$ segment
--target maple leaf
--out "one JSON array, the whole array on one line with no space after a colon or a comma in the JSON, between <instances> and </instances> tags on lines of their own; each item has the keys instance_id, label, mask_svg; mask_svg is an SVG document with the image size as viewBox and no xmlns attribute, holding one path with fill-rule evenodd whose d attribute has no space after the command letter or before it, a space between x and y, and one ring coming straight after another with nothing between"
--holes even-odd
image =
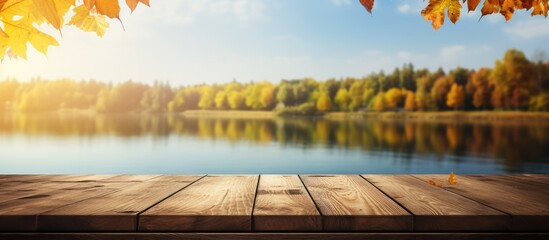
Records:
<instances>
[{"instance_id":1,"label":"maple leaf","mask_svg":"<svg viewBox=\"0 0 549 240\"><path fill-rule=\"evenodd\" d=\"M374 4L374 0L360 0L360 2L371 15L372 11Z\"/></svg>"},{"instance_id":2,"label":"maple leaf","mask_svg":"<svg viewBox=\"0 0 549 240\"><path fill-rule=\"evenodd\" d=\"M453 171L452 171L449 176L448 181L448 183L452 185L457 184L457 177L454 173Z\"/></svg>"},{"instance_id":3,"label":"maple leaf","mask_svg":"<svg viewBox=\"0 0 549 240\"><path fill-rule=\"evenodd\" d=\"M439 29L444 23L444 20L446 11L449 18L454 24L460 17L461 4L459 0L429 0L428 6L423 9L421 13L424 17L424 19L432 22L432 25L435 30Z\"/></svg>"},{"instance_id":4,"label":"maple leaf","mask_svg":"<svg viewBox=\"0 0 549 240\"><path fill-rule=\"evenodd\" d=\"M85 5L81 5L73 9L75 15L71 19L68 24L73 25L79 28L84 31L89 32L96 32L97 36L102 37L109 25L106 21L104 16L100 15L90 15L90 12Z\"/></svg>"},{"instance_id":5,"label":"maple leaf","mask_svg":"<svg viewBox=\"0 0 549 240\"><path fill-rule=\"evenodd\" d=\"M141 3L145 5L150 7L149 2L149 0L126 0L126 4L130 9L132 13L140 2Z\"/></svg>"}]
</instances>

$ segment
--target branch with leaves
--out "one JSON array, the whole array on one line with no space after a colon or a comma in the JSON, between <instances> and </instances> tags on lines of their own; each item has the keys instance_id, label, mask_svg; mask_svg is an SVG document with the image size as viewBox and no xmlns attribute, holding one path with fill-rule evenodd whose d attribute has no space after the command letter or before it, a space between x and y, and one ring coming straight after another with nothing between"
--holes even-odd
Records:
<instances>
[{"instance_id":1,"label":"branch with leaves","mask_svg":"<svg viewBox=\"0 0 549 240\"><path fill-rule=\"evenodd\" d=\"M68 25L75 26L83 31L96 33L100 37L104 35L109 25L105 18L120 20L119 14L120 10L119 0L0 0L0 61L7 55L11 58L27 58L27 44L29 43L40 52L46 54L48 47L59 45L57 40L39 29L45 22L61 32L63 26ZM431 21L434 29L439 29L444 23L446 16L454 23L460 18L463 3L467 3L468 11L475 11L481 4L482 0L429 0L427 5L421 12L425 20ZM482 16L499 13L503 15L507 21L511 19L516 10L532 10L531 15L542 15L547 17L549 12L549 0L484 0L481 9ZM132 13L139 3L149 6L149 0L124 0ZM374 6L375 0L359 0L370 14ZM72 15L68 23L64 23L66 15Z\"/></svg>"},{"instance_id":2,"label":"branch with leaves","mask_svg":"<svg viewBox=\"0 0 549 240\"><path fill-rule=\"evenodd\" d=\"M444 23L445 15L455 24L460 17L462 8L462 2L467 4L468 11L475 11L480 4L482 0L429 0L428 4L421 12L424 19L432 22L432 25L435 30L440 28ZM531 15L542 15L547 17L549 13L549 0L484 0L481 11L482 15L481 17L492 14L500 14L504 16L507 22L511 19L516 10L524 10L528 11L532 8ZM360 0L361 4L365 7L367 11L371 13L375 0Z\"/></svg>"},{"instance_id":3,"label":"branch with leaves","mask_svg":"<svg viewBox=\"0 0 549 240\"><path fill-rule=\"evenodd\" d=\"M12 58L27 58L27 48L28 42L41 53L46 54L48 47L59 45L57 40L53 37L40 30L39 27L45 23L52 26L60 32L65 25L70 25L75 26L83 31L96 33L100 37L104 35L106 29L109 25L105 18L117 19L120 21L119 13L121 8L118 0L4 0L0 0L0 40L0 59L3 59L6 55ZM149 6L149 0L124 0L132 13L139 3ZM65 16L72 15L68 23L65 23Z\"/></svg>"}]
</instances>

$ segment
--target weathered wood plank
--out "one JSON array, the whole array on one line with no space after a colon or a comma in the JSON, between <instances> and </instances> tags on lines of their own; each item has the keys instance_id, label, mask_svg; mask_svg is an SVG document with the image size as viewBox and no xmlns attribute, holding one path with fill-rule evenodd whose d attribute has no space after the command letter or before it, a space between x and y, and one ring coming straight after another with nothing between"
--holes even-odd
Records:
<instances>
[{"instance_id":1,"label":"weathered wood plank","mask_svg":"<svg viewBox=\"0 0 549 240\"><path fill-rule=\"evenodd\" d=\"M513 186L518 182L528 184L538 185L539 186L541 190L548 190L546 186L549 186L549 175L531 174L515 174L511 175L482 175L493 179L503 180L504 181L509 181L511 186ZM474 176L476 175L471 175Z\"/></svg>"},{"instance_id":2,"label":"weathered wood plank","mask_svg":"<svg viewBox=\"0 0 549 240\"><path fill-rule=\"evenodd\" d=\"M261 175L260 178L253 212L254 226L254 230L263 231L317 231L322 230L321 217L317 209L298 176L294 175Z\"/></svg>"},{"instance_id":3,"label":"weathered wood plank","mask_svg":"<svg viewBox=\"0 0 549 240\"><path fill-rule=\"evenodd\" d=\"M48 231L137 231L137 214L145 210L169 196L187 186L202 176L187 175L178 177L178 181L173 181L174 177L168 176L155 178L157 181L150 181L131 183L125 188L110 194L95 197L82 201L68 205L43 213L38 216L38 230ZM168 181L161 181L164 179Z\"/></svg>"},{"instance_id":4,"label":"weathered wood plank","mask_svg":"<svg viewBox=\"0 0 549 240\"><path fill-rule=\"evenodd\" d=\"M92 183L81 183L76 186L38 193L33 195L13 200L0 203L0 231L35 231L37 228L36 219L39 214L70 204L93 197L113 192L119 190L127 184L121 183L111 183L107 185Z\"/></svg>"},{"instance_id":5,"label":"weathered wood plank","mask_svg":"<svg viewBox=\"0 0 549 240\"><path fill-rule=\"evenodd\" d=\"M323 217L323 229L326 231L358 231L387 230L407 231L413 229L412 216L405 210L360 176L356 175L303 175L301 177L305 185L319 209Z\"/></svg>"},{"instance_id":6,"label":"weathered wood plank","mask_svg":"<svg viewBox=\"0 0 549 240\"><path fill-rule=\"evenodd\" d=\"M258 179L258 175L222 175L220 176L207 176L203 178L162 202L156 205L150 209L139 215L139 230L144 231L251 231L251 217Z\"/></svg>"},{"instance_id":7,"label":"weathered wood plank","mask_svg":"<svg viewBox=\"0 0 549 240\"><path fill-rule=\"evenodd\" d=\"M35 195L54 190L65 189L63 190L73 189L81 187L81 184L72 182L51 182L48 181L44 182L15 182L11 185L0 188L0 203Z\"/></svg>"},{"instance_id":8,"label":"weathered wood plank","mask_svg":"<svg viewBox=\"0 0 549 240\"><path fill-rule=\"evenodd\" d=\"M63 240L67 239L90 240L123 240L127 239L146 240L208 240L213 239L234 240L261 240L265 239L274 240L307 240L311 239L334 240L416 240L437 240L441 239L448 240L460 240L464 239L485 240L490 240L494 239L501 240L545 240L549 238L549 234L545 233L485 233L457 232L443 233L439 232L427 233L410 232L406 233L381 233L377 232L369 233L302 233L227 233L223 232L217 233L205 233L202 232L198 233L0 233L0 240L34 240L38 239L51 240Z\"/></svg>"},{"instance_id":9,"label":"weathered wood plank","mask_svg":"<svg viewBox=\"0 0 549 240\"><path fill-rule=\"evenodd\" d=\"M79 175L69 174L71 175L66 175L56 176L51 178L51 181L58 182L95 182L104 180L114 178L121 175L116 175L112 174L108 175L104 174L91 174Z\"/></svg>"},{"instance_id":10,"label":"weathered wood plank","mask_svg":"<svg viewBox=\"0 0 549 240\"><path fill-rule=\"evenodd\" d=\"M414 230L425 231L483 231L506 230L510 227L511 220L510 216L464 197L435 186L432 186L410 175L361 175L366 179L414 215Z\"/></svg>"},{"instance_id":11,"label":"weathered wood plank","mask_svg":"<svg viewBox=\"0 0 549 240\"><path fill-rule=\"evenodd\" d=\"M63 175L43 174L20 174L22 175L16 174L12 174L8 175L0 175L0 182L36 182L51 181L52 178L64 176Z\"/></svg>"},{"instance_id":12,"label":"weathered wood plank","mask_svg":"<svg viewBox=\"0 0 549 240\"><path fill-rule=\"evenodd\" d=\"M147 181L155 178L160 176L162 175L131 175L125 174L123 175L117 175L113 177L109 178L103 179L100 181L109 182L136 182Z\"/></svg>"},{"instance_id":13,"label":"weathered wood plank","mask_svg":"<svg viewBox=\"0 0 549 240\"><path fill-rule=\"evenodd\" d=\"M547 231L549 228L549 192L545 189L541 189L538 185L526 184L516 180L511 186L509 180L504 181L488 176L470 176L458 175L458 184L454 185L446 185L444 189L458 194L511 215L511 229L514 230L526 231L530 230L537 231ZM414 175L419 178L426 181L430 178L435 179L445 180L448 175Z\"/></svg>"}]
</instances>

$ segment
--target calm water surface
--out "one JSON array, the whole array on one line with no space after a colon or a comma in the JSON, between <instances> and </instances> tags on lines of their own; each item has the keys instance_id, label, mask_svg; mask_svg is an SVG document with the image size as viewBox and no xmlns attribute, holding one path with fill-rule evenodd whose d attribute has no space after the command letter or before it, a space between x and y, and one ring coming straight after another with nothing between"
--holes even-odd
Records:
<instances>
[{"instance_id":1,"label":"calm water surface","mask_svg":"<svg viewBox=\"0 0 549 240\"><path fill-rule=\"evenodd\" d=\"M461 174L470 173L549 173L549 123L531 121L526 123L497 122L487 123L444 123L361 120L334 121L319 119L277 119L273 120L185 118L178 116L124 115L108 116L57 114L9 114L0 116L0 174L19 173L113 174L117 173L140 174L183 174L198 173L221 174L246 173L254 174L283 173L322 173L345 174L368 173L447 173L454 171Z\"/></svg>"}]
</instances>

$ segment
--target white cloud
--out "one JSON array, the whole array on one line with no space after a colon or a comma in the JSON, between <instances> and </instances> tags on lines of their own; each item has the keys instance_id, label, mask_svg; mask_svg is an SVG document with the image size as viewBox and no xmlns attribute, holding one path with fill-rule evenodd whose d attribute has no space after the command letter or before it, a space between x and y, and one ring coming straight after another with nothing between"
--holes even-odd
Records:
<instances>
[{"instance_id":1,"label":"white cloud","mask_svg":"<svg viewBox=\"0 0 549 240\"><path fill-rule=\"evenodd\" d=\"M454 46L449 46L442 48L439 52L439 56L442 60L447 61L456 59L460 57L461 53L463 53L466 49L466 47L462 45L452 45Z\"/></svg>"},{"instance_id":2,"label":"white cloud","mask_svg":"<svg viewBox=\"0 0 549 240\"><path fill-rule=\"evenodd\" d=\"M180 0L178 1L164 1L155 3L154 7L148 9L148 21L152 18L159 20L163 23L168 24L187 24L195 22L198 19L202 17L225 17L235 19L241 22L251 22L251 21L263 18L265 14L265 5L263 0Z\"/></svg>"},{"instance_id":3,"label":"white cloud","mask_svg":"<svg viewBox=\"0 0 549 240\"><path fill-rule=\"evenodd\" d=\"M413 56L412 52L406 51L401 51L397 53L398 60L399 59L404 61L408 61L412 60L412 54Z\"/></svg>"},{"instance_id":4,"label":"white cloud","mask_svg":"<svg viewBox=\"0 0 549 240\"><path fill-rule=\"evenodd\" d=\"M412 2L408 0L406 1L399 1L397 5L396 4L396 9L399 13L406 14L420 14L421 10L425 7L423 1L414 1L411 3L409 2Z\"/></svg>"},{"instance_id":5,"label":"white cloud","mask_svg":"<svg viewBox=\"0 0 549 240\"><path fill-rule=\"evenodd\" d=\"M397 10L402 13L409 13L411 9L411 6L409 4L405 3L397 6Z\"/></svg>"},{"instance_id":6,"label":"white cloud","mask_svg":"<svg viewBox=\"0 0 549 240\"><path fill-rule=\"evenodd\" d=\"M331 0L332 3L337 6L350 5L351 5L351 1L349 0Z\"/></svg>"},{"instance_id":7,"label":"white cloud","mask_svg":"<svg viewBox=\"0 0 549 240\"><path fill-rule=\"evenodd\" d=\"M504 27L502 31L514 37L526 40L542 37L546 37L549 36L549 22L545 19L531 19L525 20L514 22L513 25Z\"/></svg>"}]
</instances>

